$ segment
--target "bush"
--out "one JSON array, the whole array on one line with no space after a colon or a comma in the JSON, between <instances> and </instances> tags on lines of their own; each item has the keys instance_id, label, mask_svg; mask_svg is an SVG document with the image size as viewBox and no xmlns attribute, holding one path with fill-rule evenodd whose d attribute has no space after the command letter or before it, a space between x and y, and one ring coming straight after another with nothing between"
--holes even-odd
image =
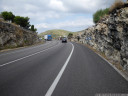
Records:
<instances>
[{"instance_id":1,"label":"bush","mask_svg":"<svg viewBox=\"0 0 128 96\"><path fill-rule=\"evenodd\" d=\"M30 26L29 22L30 24L29 19L30 18L26 17L17 16L14 18L14 22L22 27L26 28L27 30Z\"/></svg>"},{"instance_id":2,"label":"bush","mask_svg":"<svg viewBox=\"0 0 128 96\"><path fill-rule=\"evenodd\" d=\"M38 29L34 28L34 25L31 26L29 20L31 18L19 16L12 15L14 14L12 12L4 11L0 13L0 18L3 18L5 20L9 20L7 21L15 22L13 23L12 24L16 23L15 24L21 25L20 26L25 28L28 29L29 29L30 25L31 27L30 30L36 32L37 30ZM0 20L2 21L2 19Z\"/></svg>"},{"instance_id":3,"label":"bush","mask_svg":"<svg viewBox=\"0 0 128 96\"><path fill-rule=\"evenodd\" d=\"M71 33L70 34L69 32L68 37L70 40L73 36L73 34Z\"/></svg>"},{"instance_id":4,"label":"bush","mask_svg":"<svg viewBox=\"0 0 128 96\"><path fill-rule=\"evenodd\" d=\"M34 24L33 26L32 24L30 30L36 32L37 30L38 29L34 28Z\"/></svg>"},{"instance_id":5,"label":"bush","mask_svg":"<svg viewBox=\"0 0 128 96\"><path fill-rule=\"evenodd\" d=\"M12 14L14 13L5 11L1 13L1 14L4 19L4 20L8 20L13 22L15 17L16 16Z\"/></svg>"},{"instance_id":6,"label":"bush","mask_svg":"<svg viewBox=\"0 0 128 96\"><path fill-rule=\"evenodd\" d=\"M96 23L103 17L104 17L104 16L109 14L109 8L107 8L103 10L102 9L97 11L97 12L93 14L93 22Z\"/></svg>"},{"instance_id":7,"label":"bush","mask_svg":"<svg viewBox=\"0 0 128 96\"><path fill-rule=\"evenodd\" d=\"M122 0L116 0L112 6L110 7L109 11L110 13L116 9L122 8L125 4Z\"/></svg>"}]
</instances>

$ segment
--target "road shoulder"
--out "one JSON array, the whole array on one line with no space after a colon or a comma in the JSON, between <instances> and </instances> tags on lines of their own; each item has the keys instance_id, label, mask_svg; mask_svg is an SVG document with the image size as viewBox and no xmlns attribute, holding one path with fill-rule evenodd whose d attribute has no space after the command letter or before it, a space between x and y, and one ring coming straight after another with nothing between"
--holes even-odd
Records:
<instances>
[{"instance_id":1,"label":"road shoulder","mask_svg":"<svg viewBox=\"0 0 128 96\"><path fill-rule=\"evenodd\" d=\"M128 73L124 70L121 68L117 68L119 67L115 66L116 65L110 62L112 61L108 61L110 60L100 52L99 52L95 49L88 45L79 43L77 41L77 44L79 44L90 49L91 50L105 61L119 73L127 82L128 80ZM76 43L75 41L74 43Z\"/></svg>"}]
</instances>

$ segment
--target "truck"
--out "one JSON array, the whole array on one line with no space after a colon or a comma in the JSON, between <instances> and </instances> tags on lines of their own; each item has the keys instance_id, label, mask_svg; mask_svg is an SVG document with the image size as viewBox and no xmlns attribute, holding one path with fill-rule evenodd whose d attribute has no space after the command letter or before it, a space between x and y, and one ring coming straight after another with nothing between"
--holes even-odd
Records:
<instances>
[{"instance_id":1,"label":"truck","mask_svg":"<svg viewBox=\"0 0 128 96\"><path fill-rule=\"evenodd\" d=\"M44 40L46 41L48 37L47 35L44 35Z\"/></svg>"},{"instance_id":2,"label":"truck","mask_svg":"<svg viewBox=\"0 0 128 96\"><path fill-rule=\"evenodd\" d=\"M44 35L45 42L46 41L52 41L52 35Z\"/></svg>"}]
</instances>

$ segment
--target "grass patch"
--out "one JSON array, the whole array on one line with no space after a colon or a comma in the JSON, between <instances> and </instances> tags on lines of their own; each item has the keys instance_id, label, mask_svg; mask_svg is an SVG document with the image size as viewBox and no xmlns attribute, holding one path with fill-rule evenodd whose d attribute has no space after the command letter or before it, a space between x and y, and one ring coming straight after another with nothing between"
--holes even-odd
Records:
<instances>
[{"instance_id":1,"label":"grass patch","mask_svg":"<svg viewBox=\"0 0 128 96\"><path fill-rule=\"evenodd\" d=\"M93 21L94 23L98 23L98 21L99 21L105 16L109 14L109 8L105 8L107 9L103 9L96 11L97 12L93 14Z\"/></svg>"}]
</instances>

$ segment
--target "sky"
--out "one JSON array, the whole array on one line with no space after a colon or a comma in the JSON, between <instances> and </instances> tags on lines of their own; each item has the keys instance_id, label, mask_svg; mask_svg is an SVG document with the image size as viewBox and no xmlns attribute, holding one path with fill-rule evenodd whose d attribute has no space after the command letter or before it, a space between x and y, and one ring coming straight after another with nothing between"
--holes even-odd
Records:
<instances>
[{"instance_id":1,"label":"sky","mask_svg":"<svg viewBox=\"0 0 128 96\"><path fill-rule=\"evenodd\" d=\"M70 31L74 32L83 30L93 25L94 25L93 20L93 15L97 10L106 8L111 6L115 0L0 0L0 12L6 11L10 11L17 16L24 16L24 17L28 16L30 19L30 24L35 26L37 29L38 34L47 30L56 29L61 29Z\"/></svg>"}]
</instances>

